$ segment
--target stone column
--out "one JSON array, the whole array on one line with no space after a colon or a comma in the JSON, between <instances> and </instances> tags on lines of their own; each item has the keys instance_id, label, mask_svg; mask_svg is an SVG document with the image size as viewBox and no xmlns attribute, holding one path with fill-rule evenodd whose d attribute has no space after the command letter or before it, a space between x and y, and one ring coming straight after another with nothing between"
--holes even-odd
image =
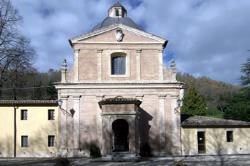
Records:
<instances>
[{"instance_id":1,"label":"stone column","mask_svg":"<svg viewBox=\"0 0 250 166\"><path fill-rule=\"evenodd\" d=\"M166 130L165 117L165 105L166 95L159 95L159 134L161 149L161 153L164 153L165 152L166 136L166 132L165 134Z\"/></svg>"},{"instance_id":2,"label":"stone column","mask_svg":"<svg viewBox=\"0 0 250 166\"><path fill-rule=\"evenodd\" d=\"M140 80L141 78L141 59L140 61L141 57L141 54L142 50L140 49L138 50L136 50L136 80Z\"/></svg>"},{"instance_id":3,"label":"stone column","mask_svg":"<svg viewBox=\"0 0 250 166\"><path fill-rule=\"evenodd\" d=\"M103 50L102 49L98 49L100 50L97 50L97 80L100 81L101 81L102 77L102 54Z\"/></svg>"},{"instance_id":4,"label":"stone column","mask_svg":"<svg viewBox=\"0 0 250 166\"><path fill-rule=\"evenodd\" d=\"M74 146L73 144L74 149L73 154L74 152L74 156L77 156L79 151L80 143L80 131L79 133L80 127L80 100L81 96L77 95L79 96L73 96L73 106L74 110L73 117L73 130Z\"/></svg>"},{"instance_id":5,"label":"stone column","mask_svg":"<svg viewBox=\"0 0 250 166\"><path fill-rule=\"evenodd\" d=\"M159 80L164 80L163 69L164 65L163 60L163 49L159 49L161 50L158 50L159 65Z\"/></svg>"},{"instance_id":6,"label":"stone column","mask_svg":"<svg viewBox=\"0 0 250 166\"><path fill-rule=\"evenodd\" d=\"M79 54L80 50L78 49L76 50L74 50L74 82L78 82L79 80Z\"/></svg>"},{"instance_id":7,"label":"stone column","mask_svg":"<svg viewBox=\"0 0 250 166\"><path fill-rule=\"evenodd\" d=\"M65 156L66 154L65 149L66 151L67 145L67 115L66 111L67 113L67 108L68 96L60 96L60 98L62 102L62 104L59 109L60 113L59 111L60 121L60 143L59 147L61 154L61 155Z\"/></svg>"}]
</instances>

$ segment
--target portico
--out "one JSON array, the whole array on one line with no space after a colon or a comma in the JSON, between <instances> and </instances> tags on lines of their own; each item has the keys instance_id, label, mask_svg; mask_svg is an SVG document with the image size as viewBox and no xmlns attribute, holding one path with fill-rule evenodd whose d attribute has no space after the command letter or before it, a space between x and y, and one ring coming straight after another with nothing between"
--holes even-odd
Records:
<instances>
[{"instance_id":1,"label":"portico","mask_svg":"<svg viewBox=\"0 0 250 166\"><path fill-rule=\"evenodd\" d=\"M109 155L113 153L120 152L127 152L135 155L139 155L139 115L140 117L139 108L141 103L138 99L128 98L116 97L114 98L108 98L103 100L99 102L99 104L102 110L102 146L101 150L103 155Z\"/></svg>"}]
</instances>

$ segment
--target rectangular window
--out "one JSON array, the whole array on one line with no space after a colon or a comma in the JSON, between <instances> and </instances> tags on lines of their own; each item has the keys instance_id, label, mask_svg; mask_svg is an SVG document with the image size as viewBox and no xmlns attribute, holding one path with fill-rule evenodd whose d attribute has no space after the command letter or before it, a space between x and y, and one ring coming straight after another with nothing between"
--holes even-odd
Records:
<instances>
[{"instance_id":1,"label":"rectangular window","mask_svg":"<svg viewBox=\"0 0 250 166\"><path fill-rule=\"evenodd\" d=\"M55 136L53 135L49 135L48 138L48 147L54 147L55 145Z\"/></svg>"},{"instance_id":2,"label":"rectangular window","mask_svg":"<svg viewBox=\"0 0 250 166\"><path fill-rule=\"evenodd\" d=\"M126 73L126 57L124 56L119 56L115 55L117 56L113 56L111 60L111 74L114 75L125 75Z\"/></svg>"},{"instance_id":3,"label":"rectangular window","mask_svg":"<svg viewBox=\"0 0 250 166\"><path fill-rule=\"evenodd\" d=\"M21 136L21 147L28 147L28 136Z\"/></svg>"},{"instance_id":4,"label":"rectangular window","mask_svg":"<svg viewBox=\"0 0 250 166\"><path fill-rule=\"evenodd\" d=\"M119 10L117 9L115 9L115 15L118 16L119 16Z\"/></svg>"},{"instance_id":5,"label":"rectangular window","mask_svg":"<svg viewBox=\"0 0 250 166\"><path fill-rule=\"evenodd\" d=\"M199 131L197 132L197 136L198 150L199 155L201 153L205 153L206 152L205 143L205 132L203 131Z\"/></svg>"},{"instance_id":6,"label":"rectangular window","mask_svg":"<svg viewBox=\"0 0 250 166\"><path fill-rule=\"evenodd\" d=\"M21 110L21 120L27 120L27 115L28 111L26 110Z\"/></svg>"},{"instance_id":7,"label":"rectangular window","mask_svg":"<svg viewBox=\"0 0 250 166\"><path fill-rule=\"evenodd\" d=\"M55 120L55 115L54 117L55 112L54 109L49 109L48 112L48 120Z\"/></svg>"},{"instance_id":8,"label":"rectangular window","mask_svg":"<svg viewBox=\"0 0 250 166\"><path fill-rule=\"evenodd\" d=\"M233 131L226 131L226 134L227 142L233 142Z\"/></svg>"}]
</instances>

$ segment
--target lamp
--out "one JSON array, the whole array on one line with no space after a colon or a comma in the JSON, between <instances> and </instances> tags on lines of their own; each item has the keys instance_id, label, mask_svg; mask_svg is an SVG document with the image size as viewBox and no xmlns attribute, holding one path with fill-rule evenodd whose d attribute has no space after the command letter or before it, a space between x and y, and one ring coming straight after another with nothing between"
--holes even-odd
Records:
<instances>
[{"instance_id":1,"label":"lamp","mask_svg":"<svg viewBox=\"0 0 250 166\"><path fill-rule=\"evenodd\" d=\"M177 107L180 108L182 104L182 100L178 99L177 102Z\"/></svg>"},{"instance_id":2,"label":"lamp","mask_svg":"<svg viewBox=\"0 0 250 166\"><path fill-rule=\"evenodd\" d=\"M61 110L62 107L63 101L60 99L56 102L58 102L58 105Z\"/></svg>"}]
</instances>

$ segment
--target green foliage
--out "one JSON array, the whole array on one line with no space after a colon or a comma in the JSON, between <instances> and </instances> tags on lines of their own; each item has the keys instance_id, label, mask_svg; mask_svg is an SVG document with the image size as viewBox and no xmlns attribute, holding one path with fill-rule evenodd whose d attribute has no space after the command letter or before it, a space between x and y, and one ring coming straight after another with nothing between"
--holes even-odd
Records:
<instances>
[{"instance_id":1,"label":"green foliage","mask_svg":"<svg viewBox=\"0 0 250 166\"><path fill-rule=\"evenodd\" d=\"M250 89L250 57L246 60L248 61L244 64L242 66L241 70L242 74L241 78L242 84L243 85L248 88Z\"/></svg>"},{"instance_id":2,"label":"green foliage","mask_svg":"<svg viewBox=\"0 0 250 166\"><path fill-rule=\"evenodd\" d=\"M229 119L242 120L246 121L250 121L250 101L248 97L246 95L244 91L242 91L230 96L228 96L224 98L224 104L221 108L224 113L224 118Z\"/></svg>"},{"instance_id":3,"label":"green foliage","mask_svg":"<svg viewBox=\"0 0 250 166\"><path fill-rule=\"evenodd\" d=\"M224 112L224 118L229 119L242 120L246 121L250 121L250 57L245 64L243 64L241 69L242 73L241 79L243 87L238 91L229 95L220 96L220 102L218 106L218 109Z\"/></svg>"},{"instance_id":4,"label":"green foliage","mask_svg":"<svg viewBox=\"0 0 250 166\"><path fill-rule=\"evenodd\" d=\"M53 81L50 81L46 90L48 95L48 99L51 100L56 100L58 98L57 93L57 91L55 87L52 82Z\"/></svg>"},{"instance_id":5,"label":"green foliage","mask_svg":"<svg viewBox=\"0 0 250 166\"><path fill-rule=\"evenodd\" d=\"M203 97L199 94L198 93L194 86L190 86L188 89L186 94L185 95L183 100L182 113L189 115L198 115L202 116L206 115L206 103Z\"/></svg>"},{"instance_id":6,"label":"green foliage","mask_svg":"<svg viewBox=\"0 0 250 166\"><path fill-rule=\"evenodd\" d=\"M57 91L53 85L53 83L60 81L60 71L56 71L51 69L47 72L42 73L37 71L29 72L24 72L20 78L16 87L16 96L18 100L23 100L34 99L38 100L57 99ZM2 96L0 96L0 99L5 100L13 99L13 87L11 83L11 80L8 80L2 83Z\"/></svg>"},{"instance_id":7,"label":"green foliage","mask_svg":"<svg viewBox=\"0 0 250 166\"><path fill-rule=\"evenodd\" d=\"M206 116L217 118L224 118L224 113L218 109L213 107L211 108L209 108L206 112Z\"/></svg>"}]
</instances>

